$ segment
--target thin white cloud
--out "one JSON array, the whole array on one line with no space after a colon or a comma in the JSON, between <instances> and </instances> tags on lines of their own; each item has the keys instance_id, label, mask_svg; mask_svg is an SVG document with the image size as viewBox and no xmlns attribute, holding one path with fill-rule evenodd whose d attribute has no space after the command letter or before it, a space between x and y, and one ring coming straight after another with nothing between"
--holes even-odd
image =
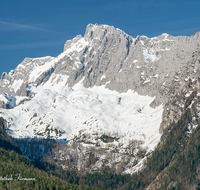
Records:
<instances>
[{"instance_id":1,"label":"thin white cloud","mask_svg":"<svg viewBox=\"0 0 200 190\"><path fill-rule=\"evenodd\" d=\"M55 33L63 34L63 33L56 31L42 28L28 25L21 24L10 22L8 22L0 21L0 31L11 31L22 30L20 31L25 30L32 30L44 32Z\"/></svg>"},{"instance_id":2,"label":"thin white cloud","mask_svg":"<svg viewBox=\"0 0 200 190\"><path fill-rule=\"evenodd\" d=\"M35 48L40 47L55 46L59 46L63 44L63 41L55 41L51 42L34 42L26 43L16 44L0 45L0 50L9 50L20 49Z\"/></svg>"}]
</instances>

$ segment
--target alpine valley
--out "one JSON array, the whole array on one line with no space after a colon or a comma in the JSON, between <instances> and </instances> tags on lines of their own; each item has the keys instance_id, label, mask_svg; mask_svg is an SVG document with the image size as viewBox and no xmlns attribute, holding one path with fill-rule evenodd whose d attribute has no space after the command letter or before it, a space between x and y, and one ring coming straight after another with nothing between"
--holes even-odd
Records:
<instances>
[{"instance_id":1,"label":"alpine valley","mask_svg":"<svg viewBox=\"0 0 200 190\"><path fill-rule=\"evenodd\" d=\"M37 166L62 178L62 174L51 170L52 164L66 172L75 172L79 179L71 178L70 183L82 184L111 189L146 189L150 190L163 189L200 189L200 141L200 32L190 37L182 36L174 37L167 34L152 38L141 36L134 38L119 29L106 25L88 24L84 37L79 35L65 43L63 52L56 57L26 58L15 69L1 75L0 86L0 116L3 121L6 132L20 148L23 155ZM95 180L89 182L83 177L96 176ZM105 174L110 181L110 185L103 180ZM117 181L110 174L114 176L121 176Z\"/></svg>"}]
</instances>

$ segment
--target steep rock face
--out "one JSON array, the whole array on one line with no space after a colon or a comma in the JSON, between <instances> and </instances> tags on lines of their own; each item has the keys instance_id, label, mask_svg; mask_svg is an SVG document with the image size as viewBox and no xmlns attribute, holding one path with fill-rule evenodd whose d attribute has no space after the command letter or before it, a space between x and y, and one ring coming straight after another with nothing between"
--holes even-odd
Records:
<instances>
[{"instance_id":1,"label":"steep rock face","mask_svg":"<svg viewBox=\"0 0 200 190\"><path fill-rule=\"evenodd\" d=\"M119 139L115 144L109 145L119 150L116 156L120 158L120 154L128 153L132 150L126 147L131 147L129 140L133 139L138 141L147 152L153 149L159 141L163 129L172 121L176 122L183 112L186 97L195 90L199 93L200 83L199 75L200 69L200 52L199 48L200 38L198 33L190 37L181 36L175 37L166 34L153 38L149 38L145 36L138 36L134 38L128 35L121 30L108 25L96 25L88 24L84 37L79 35L65 43L63 53L54 58L49 56L40 58L25 58L23 62L14 70L2 74L0 82L0 107L14 109L5 111L1 108L2 116L7 119L11 135L25 136L39 136L56 138L79 139L84 143L94 144L104 146L104 142L100 140L102 135L106 135L110 138ZM136 157L139 151L138 145L131 154ZM113 131L119 133L113 137ZM96 132L101 135L96 137Z\"/></svg>"},{"instance_id":2,"label":"steep rock face","mask_svg":"<svg viewBox=\"0 0 200 190\"><path fill-rule=\"evenodd\" d=\"M71 40L67 41L64 47L64 52L56 58L48 57L32 59L27 58L14 70L8 74L2 73L0 92L3 93L7 92L12 95L27 96L27 87L30 85L39 85L46 82L51 74L59 74L68 76L67 85L71 87L84 77L83 83L85 87L88 87L104 85L108 88L120 92L125 92L130 89L136 91L142 95L156 96L156 100L154 106L167 102L170 95L169 89L173 86L177 86L179 91L186 83L186 72L188 73L187 77L194 78L198 75L199 65L198 60L195 64L193 69L189 67L188 63L192 58L193 52L197 50L200 41L199 34L189 37L179 36L181 37L173 37L167 34L162 34L161 36L153 38L148 38L144 36L139 36L135 39L120 30L110 26L104 25L93 25L89 24L86 29L85 37L78 36Z\"/></svg>"},{"instance_id":3,"label":"steep rock face","mask_svg":"<svg viewBox=\"0 0 200 190\"><path fill-rule=\"evenodd\" d=\"M154 108L162 104L164 105L172 99L176 94L180 94L188 85L189 81L197 81L200 67L199 60L197 55L200 41L199 33L196 33L194 36L188 37L183 36L175 37L166 34L153 38L148 38L145 36L138 36L134 39L122 31L111 26L103 25L96 25L88 24L84 37L79 35L73 39L66 42L64 46L64 52L55 58L51 57L35 58L34 59L26 58L16 69L9 72L9 74L5 73L2 74L0 84L0 94L7 93L11 95L24 96L33 96L32 88L45 83L51 78L51 82L58 83L64 80L65 85L72 87L81 80L86 88L96 86L104 85L111 90L115 90L120 93L125 92L130 89L137 92L141 95L147 95L155 98L151 105ZM170 121L175 117L172 115Z\"/></svg>"}]
</instances>

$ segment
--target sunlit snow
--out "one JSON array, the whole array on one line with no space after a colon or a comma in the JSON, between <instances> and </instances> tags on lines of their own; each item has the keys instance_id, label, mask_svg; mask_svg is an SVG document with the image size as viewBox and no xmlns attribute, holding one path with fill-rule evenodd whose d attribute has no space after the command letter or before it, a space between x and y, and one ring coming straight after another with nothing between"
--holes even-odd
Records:
<instances>
[{"instance_id":1,"label":"sunlit snow","mask_svg":"<svg viewBox=\"0 0 200 190\"><path fill-rule=\"evenodd\" d=\"M17 80L15 80L12 85L12 89L13 88L16 93L17 91L21 86L23 82L23 80L21 79Z\"/></svg>"},{"instance_id":2,"label":"sunlit snow","mask_svg":"<svg viewBox=\"0 0 200 190\"><path fill-rule=\"evenodd\" d=\"M159 127L162 120L162 115L163 109L162 105L154 109L148 105L155 99L148 96L142 96L137 93L130 90L125 93L120 93L106 89L105 86L95 86L92 88L84 88L81 82L72 87L73 88L65 86L67 77L65 80L61 81L57 84L52 85L51 81L56 81L52 79L43 85L36 88L32 87L32 89L36 94L33 99L17 106L13 109L3 110L2 116L9 121L10 136L19 137L23 137L27 136L32 137L37 136L36 132L44 132L47 126L55 128L65 132L60 138L65 138L69 140L81 131L84 132L117 132L123 135L126 140L131 139L135 139L144 141L143 146L152 149L159 141L161 134L159 134ZM52 133L53 137L56 134Z\"/></svg>"}]
</instances>

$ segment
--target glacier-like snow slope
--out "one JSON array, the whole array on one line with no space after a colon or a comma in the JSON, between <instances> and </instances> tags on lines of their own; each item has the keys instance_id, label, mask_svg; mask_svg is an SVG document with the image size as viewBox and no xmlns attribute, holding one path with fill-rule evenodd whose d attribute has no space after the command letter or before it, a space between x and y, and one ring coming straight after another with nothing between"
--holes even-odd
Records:
<instances>
[{"instance_id":1,"label":"glacier-like snow slope","mask_svg":"<svg viewBox=\"0 0 200 190\"><path fill-rule=\"evenodd\" d=\"M54 137L58 139L73 139L74 135L79 135L83 133L93 134L97 132L106 133L111 133L118 132L120 138L126 141L133 139L145 141L143 146L152 149L160 140L159 128L162 121L163 105L168 99L168 85L174 84L173 78L175 71L169 70L174 68L178 71L180 65L174 66L168 66L174 54L174 49L180 49L178 43L188 39L182 38L176 38L166 34L150 39L144 36L133 38L122 31L106 25L101 26L97 25L88 25L86 32L84 37L78 36L73 39L66 42L64 48L64 52L54 58L49 56L41 58L26 59L14 70L9 73L3 73L0 85L0 92L6 92L0 96L0 101L10 104L13 109L0 109L0 116L4 117L8 122L9 132L13 137L33 137L37 136L50 137ZM167 78L169 72L172 76ZM190 57L188 52L188 61ZM188 51L193 51L194 48ZM164 59L167 57L171 59Z\"/></svg>"},{"instance_id":2,"label":"glacier-like snow slope","mask_svg":"<svg viewBox=\"0 0 200 190\"><path fill-rule=\"evenodd\" d=\"M50 80L44 84L37 87L32 87L32 91L37 94L32 99L11 109L4 110L1 114L9 123L9 134L16 138L21 137L34 137L43 135L43 137L48 137L47 131L50 129L49 136L61 139L65 138L69 140L81 133L79 132L93 134L97 132L111 133L116 132L126 141L133 139L144 141L143 147L147 147L151 151L159 141L161 134L159 134L159 127L162 120L162 114L163 110L162 105L154 109L149 106L154 98L147 96L142 96L130 90L125 93L120 93L106 89L105 86L95 86L92 88L86 88L83 86L81 81L72 87L65 86L67 78L66 76L56 76L52 75ZM60 135L56 134L56 130L61 131ZM61 82L56 83L58 77Z\"/></svg>"},{"instance_id":3,"label":"glacier-like snow slope","mask_svg":"<svg viewBox=\"0 0 200 190\"><path fill-rule=\"evenodd\" d=\"M8 133L16 138L33 137L56 138L58 142L64 139L70 140L74 140L82 144L83 147L95 146L106 149L105 154L100 156L99 163L112 151L117 151L115 161L120 162L124 153L134 155L133 159L127 167L126 172L131 173L136 171L141 168L145 159L141 160L138 158L139 163L132 168L132 161L136 159L138 150L143 148L148 152L154 149L161 137L160 131L180 116L182 112L182 108L177 112L171 104L171 100L174 96L183 92L190 82L195 83L198 88L199 66L200 59L197 55L199 54L200 35L197 32L194 36L188 37L174 37L166 34L153 38L148 38L144 36L131 37L124 32L111 26L105 25L94 25L88 24L84 37L79 35L65 43L63 53L55 57L48 56L40 58L25 58L23 62L17 66L16 70L11 70L8 74L4 72L1 76L0 85L0 115L8 121ZM103 134L112 139L112 143L106 142L101 138ZM134 145L134 154L132 151Z\"/></svg>"}]
</instances>

